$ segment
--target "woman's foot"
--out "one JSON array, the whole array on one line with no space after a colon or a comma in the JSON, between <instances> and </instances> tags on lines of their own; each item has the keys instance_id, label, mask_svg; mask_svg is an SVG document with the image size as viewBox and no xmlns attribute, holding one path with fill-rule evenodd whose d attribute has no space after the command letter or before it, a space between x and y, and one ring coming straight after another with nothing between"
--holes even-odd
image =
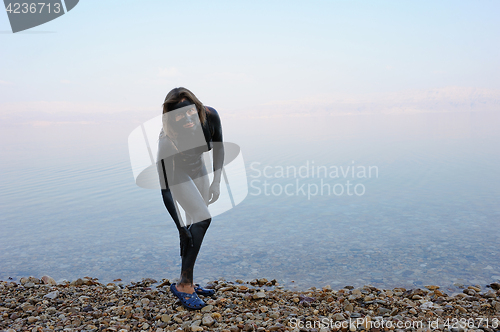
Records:
<instances>
[{"instance_id":1,"label":"woman's foot","mask_svg":"<svg viewBox=\"0 0 500 332\"><path fill-rule=\"evenodd\" d=\"M194 284L183 283L180 283L176 284L176 289L180 292L191 294L192 294L195 292L194 288Z\"/></svg>"},{"instance_id":2,"label":"woman's foot","mask_svg":"<svg viewBox=\"0 0 500 332\"><path fill-rule=\"evenodd\" d=\"M170 289L173 294L174 295L178 298L183 306L189 309L197 310L202 308L206 305L205 302L200 299L195 292L191 293L182 292L178 290L175 283L174 283L170 285Z\"/></svg>"}]
</instances>

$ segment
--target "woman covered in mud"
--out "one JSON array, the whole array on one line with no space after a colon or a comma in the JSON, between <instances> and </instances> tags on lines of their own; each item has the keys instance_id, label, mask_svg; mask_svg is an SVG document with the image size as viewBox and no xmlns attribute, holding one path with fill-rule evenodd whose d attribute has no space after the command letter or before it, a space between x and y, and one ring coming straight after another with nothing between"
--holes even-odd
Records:
<instances>
[{"instance_id":1,"label":"woman covered in mud","mask_svg":"<svg viewBox=\"0 0 500 332\"><path fill-rule=\"evenodd\" d=\"M168 93L163 104L163 126L159 139L157 165L164 204L176 225L180 235L180 253L182 260L180 280L177 284L172 284L170 288L173 294L177 296L183 305L190 309L200 309L206 304L197 295L209 296L214 294L214 290L202 288L199 284L193 283L193 271L196 259L206 232L211 222L211 216L207 206L219 199L221 174L224 157L224 150L222 142L222 129L219 116L215 109L203 105L192 92L185 88L180 87L172 90ZM203 153L213 149L213 167L214 175L211 185L204 162ZM185 212L185 221L179 212L179 204Z\"/></svg>"}]
</instances>

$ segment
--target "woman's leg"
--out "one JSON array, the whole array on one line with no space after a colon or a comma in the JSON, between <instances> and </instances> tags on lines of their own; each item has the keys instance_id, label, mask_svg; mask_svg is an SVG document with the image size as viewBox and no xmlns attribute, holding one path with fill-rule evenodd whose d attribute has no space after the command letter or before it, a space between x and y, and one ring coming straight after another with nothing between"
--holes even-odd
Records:
<instances>
[{"instance_id":1,"label":"woman's leg","mask_svg":"<svg viewBox=\"0 0 500 332\"><path fill-rule=\"evenodd\" d=\"M205 165L203 164L200 170L197 175L192 178L194 183L204 200L206 205L208 206L209 196L209 179L207 171ZM185 224L189 226L189 225L193 224L193 222L194 218L186 211L185 216L186 214L186 222Z\"/></svg>"},{"instance_id":2,"label":"woman's leg","mask_svg":"<svg viewBox=\"0 0 500 332\"><path fill-rule=\"evenodd\" d=\"M172 192L174 197L186 212L191 223L188 227L192 237L192 246L188 245L186 246L182 256L182 264L180 281L177 286L177 289L182 292L190 293L194 293L193 274L194 265L205 234L210 224L211 220L210 214L207 207L209 183L207 173L204 165L199 173L191 178L184 172L176 172L177 185L172 186Z\"/></svg>"}]
</instances>

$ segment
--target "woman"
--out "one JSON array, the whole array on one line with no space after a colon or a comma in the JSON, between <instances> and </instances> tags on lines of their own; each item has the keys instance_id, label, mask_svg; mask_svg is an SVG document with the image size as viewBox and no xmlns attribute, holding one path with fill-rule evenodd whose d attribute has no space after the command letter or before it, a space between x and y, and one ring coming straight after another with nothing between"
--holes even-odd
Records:
<instances>
[{"instance_id":1,"label":"woman","mask_svg":"<svg viewBox=\"0 0 500 332\"><path fill-rule=\"evenodd\" d=\"M197 295L213 295L215 290L205 289L193 283L193 273L194 265L206 231L212 220L207 206L216 201L220 193L220 184L224 155L222 140L222 130L219 116L215 109L203 105L192 92L185 88L180 87L172 90L167 94L163 107L163 126L159 140L157 164L162 190L163 201L179 231L182 262L180 281L176 284L172 284L170 288L173 294L177 296L183 305L190 309L201 309L205 304ZM210 185L202 154L212 149L214 177ZM182 220L177 203L185 210L185 220Z\"/></svg>"}]
</instances>

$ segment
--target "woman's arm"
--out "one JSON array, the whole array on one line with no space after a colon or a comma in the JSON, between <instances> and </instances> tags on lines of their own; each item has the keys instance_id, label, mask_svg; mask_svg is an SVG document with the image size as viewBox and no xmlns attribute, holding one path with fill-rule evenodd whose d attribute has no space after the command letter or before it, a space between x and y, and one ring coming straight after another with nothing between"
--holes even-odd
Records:
<instances>
[{"instance_id":1,"label":"woman's arm","mask_svg":"<svg viewBox=\"0 0 500 332\"><path fill-rule=\"evenodd\" d=\"M222 129L220 118L216 110L210 107L208 116L212 128L211 132L213 145L213 166L214 176L212 184L210 187L209 198L209 204L213 203L219 198L220 192L220 184L222 169L224 161L224 151Z\"/></svg>"},{"instance_id":2,"label":"woman's arm","mask_svg":"<svg viewBox=\"0 0 500 332\"><path fill-rule=\"evenodd\" d=\"M177 209L171 192L169 187L167 174L173 174L173 158L171 157L158 160L157 165L157 171L158 171L161 188L162 195L165 206L175 223L179 231L183 226L179 217Z\"/></svg>"}]
</instances>

